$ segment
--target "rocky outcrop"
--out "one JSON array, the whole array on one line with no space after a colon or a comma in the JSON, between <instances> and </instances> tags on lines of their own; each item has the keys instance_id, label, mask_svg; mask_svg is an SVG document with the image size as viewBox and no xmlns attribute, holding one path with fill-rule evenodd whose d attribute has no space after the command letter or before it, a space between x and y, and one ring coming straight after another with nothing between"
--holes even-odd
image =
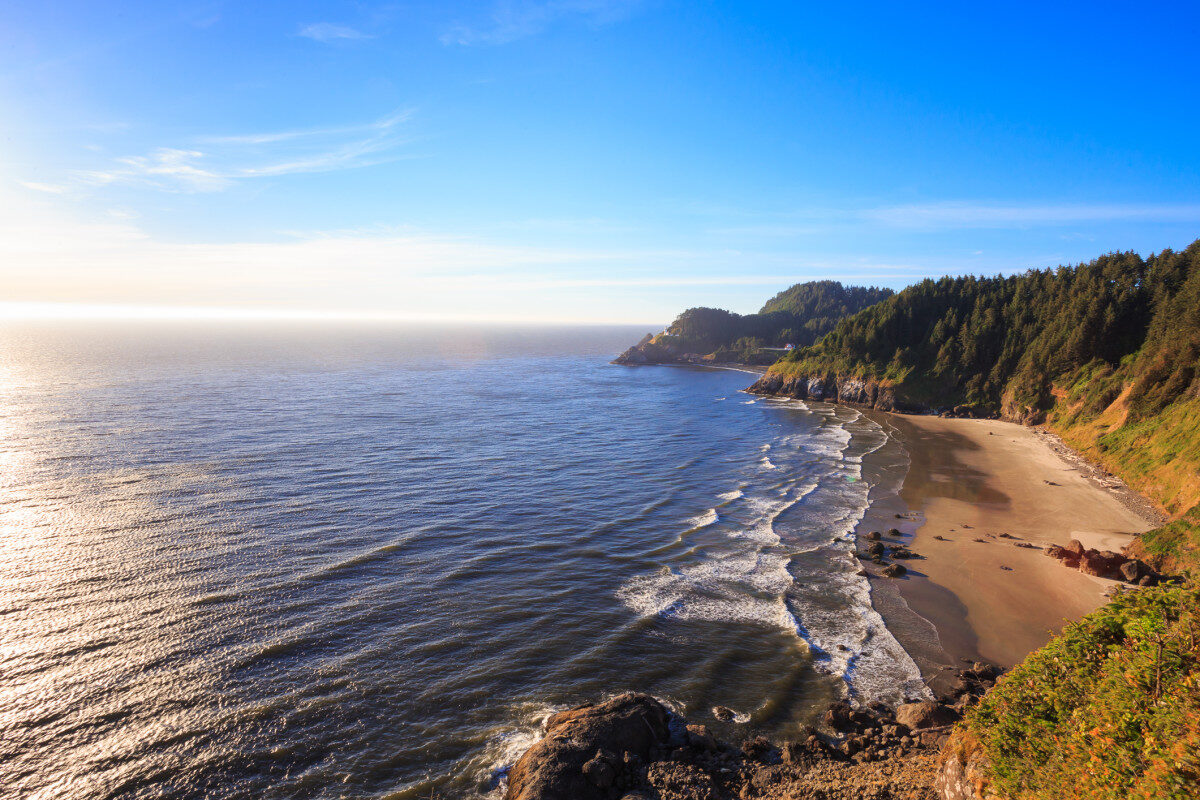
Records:
<instances>
[{"instance_id":1,"label":"rocky outcrop","mask_svg":"<svg viewBox=\"0 0 1200 800\"><path fill-rule=\"evenodd\" d=\"M1112 551L1099 551L1090 548L1080 556L1079 571L1093 576L1116 580L1121 579L1120 567L1126 559L1121 555Z\"/></svg>"},{"instance_id":2,"label":"rocky outcrop","mask_svg":"<svg viewBox=\"0 0 1200 800\"><path fill-rule=\"evenodd\" d=\"M859 800L864 797L936 800L933 788L937 757L951 734L950 722L992 685L998 671L989 665L977 664L958 673L961 685L936 702L916 701L894 708L881 704L855 707L843 701L832 704L823 718L823 729L800 725L793 739L777 745L763 736L750 736L737 747L717 738L705 725L689 724L648 695L629 694L559 713L548 720L545 738L525 753L509 773L506 800L733 800L740 797L767 800Z\"/></svg>"},{"instance_id":3,"label":"rocky outcrop","mask_svg":"<svg viewBox=\"0 0 1200 800\"><path fill-rule=\"evenodd\" d=\"M938 703L930 701L920 701L901 705L895 710L895 716L897 723L905 726L911 730L917 730L945 726L958 720L960 715L952 709Z\"/></svg>"},{"instance_id":4,"label":"rocky outcrop","mask_svg":"<svg viewBox=\"0 0 1200 800\"><path fill-rule=\"evenodd\" d=\"M783 375L773 372L769 372L755 382L747 391L755 395L772 395L778 397L793 397L833 403L851 403L885 411L904 410L896 408L894 393L890 387L879 384L875 381L856 378L837 378L832 375Z\"/></svg>"},{"instance_id":5,"label":"rocky outcrop","mask_svg":"<svg viewBox=\"0 0 1200 800\"><path fill-rule=\"evenodd\" d=\"M655 343L651 335L647 334L638 344L628 349L612 362L623 365L643 365L685 363L691 360L699 360L699 356L684 353L673 346Z\"/></svg>"},{"instance_id":6,"label":"rocky outcrop","mask_svg":"<svg viewBox=\"0 0 1200 800\"><path fill-rule=\"evenodd\" d=\"M782 375L776 372L769 372L746 390L755 394L827 401L859 405L886 411L928 411L924 407L898 402L891 387L872 380L828 375Z\"/></svg>"},{"instance_id":7,"label":"rocky outcrop","mask_svg":"<svg viewBox=\"0 0 1200 800\"><path fill-rule=\"evenodd\" d=\"M1093 549L1085 549L1079 541L1073 539L1066 546L1052 545L1045 550L1047 555L1058 560L1065 566L1078 569L1086 574L1142 586L1154 586L1164 578L1142 560L1111 551L1100 551Z\"/></svg>"},{"instance_id":8,"label":"rocky outcrop","mask_svg":"<svg viewBox=\"0 0 1200 800\"><path fill-rule=\"evenodd\" d=\"M963 729L956 729L952 735L940 758L934 787L940 800L1004 800L993 792L988 775L988 762L978 741Z\"/></svg>"},{"instance_id":9,"label":"rocky outcrop","mask_svg":"<svg viewBox=\"0 0 1200 800\"><path fill-rule=\"evenodd\" d=\"M505 800L551 800L557 798L580 800L607 800L620 772L625 771L627 765L639 765L649 757L651 749L671 740L670 712L657 700L643 694L624 694L604 702L583 706L556 714L547 721L546 736L523 755L510 772Z\"/></svg>"},{"instance_id":10,"label":"rocky outcrop","mask_svg":"<svg viewBox=\"0 0 1200 800\"><path fill-rule=\"evenodd\" d=\"M836 375L831 373L792 375L786 375L776 371L770 371L745 391L754 394L816 400L861 406L886 411L921 414L937 414L944 417L996 418L995 412L985 407L960 404L935 407L897 394L896 387L878 380ZM1003 419L1022 421L1002 414Z\"/></svg>"}]
</instances>

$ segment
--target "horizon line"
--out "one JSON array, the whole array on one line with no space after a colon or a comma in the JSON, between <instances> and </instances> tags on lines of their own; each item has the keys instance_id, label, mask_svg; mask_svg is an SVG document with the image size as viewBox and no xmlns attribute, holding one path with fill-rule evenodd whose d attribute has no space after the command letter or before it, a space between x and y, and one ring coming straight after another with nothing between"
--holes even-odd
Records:
<instances>
[{"instance_id":1,"label":"horizon line","mask_svg":"<svg viewBox=\"0 0 1200 800\"><path fill-rule=\"evenodd\" d=\"M233 322L309 322L322 323L355 322L382 324L392 323L433 324L441 323L472 324L602 326L645 326L661 328L664 323L610 320L590 321L550 318L504 317L481 317L469 315L442 315L379 311L326 310L306 308L292 309L261 307L197 306L142 304L52 302L46 301L0 301L0 322L39 321L152 322L222 321Z\"/></svg>"}]
</instances>

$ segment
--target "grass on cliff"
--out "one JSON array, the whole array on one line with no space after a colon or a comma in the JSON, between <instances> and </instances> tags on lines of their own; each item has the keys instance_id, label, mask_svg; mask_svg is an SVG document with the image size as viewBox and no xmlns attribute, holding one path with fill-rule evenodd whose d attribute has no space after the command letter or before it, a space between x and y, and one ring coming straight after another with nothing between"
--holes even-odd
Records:
<instances>
[{"instance_id":1,"label":"grass on cliff","mask_svg":"<svg viewBox=\"0 0 1200 800\"><path fill-rule=\"evenodd\" d=\"M1011 800L1125 800L1129 798L1176 800L1200 797L1200 588L1194 585L1129 591L1069 628L1006 675L969 715L964 724L981 744L990 761L995 791Z\"/></svg>"},{"instance_id":2,"label":"grass on cliff","mask_svg":"<svg viewBox=\"0 0 1200 800\"><path fill-rule=\"evenodd\" d=\"M1130 407L1131 386L1119 380L1120 374L1103 368L1085 370L1071 387L1056 392L1057 402L1046 423L1071 447L1115 473L1136 490L1156 501L1173 520L1168 525L1139 536L1129 551L1170 574L1191 573L1200 577L1200 423L1200 399L1183 398L1152 414L1137 415Z\"/></svg>"}]
</instances>

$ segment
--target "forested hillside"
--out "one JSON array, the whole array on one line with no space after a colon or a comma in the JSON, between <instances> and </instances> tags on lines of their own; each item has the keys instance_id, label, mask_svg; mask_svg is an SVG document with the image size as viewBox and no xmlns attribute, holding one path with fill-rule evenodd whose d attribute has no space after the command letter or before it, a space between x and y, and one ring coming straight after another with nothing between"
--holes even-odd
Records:
<instances>
[{"instance_id":1,"label":"forested hillside","mask_svg":"<svg viewBox=\"0 0 1200 800\"><path fill-rule=\"evenodd\" d=\"M1144 258L1134 253L1113 253L1084 264L1005 277L928 279L837 323L825 338L777 362L753 390L865 402L884 407L921 407L1046 424L1077 450L1101 463L1160 505L1172 521L1136 539L1130 551L1169 573L1192 574L1187 585L1139 590L1094 613L1015 667L969 716L945 757L965 765L980 757L980 774L1001 797L1040 799L1192 798L1200 776L1198 712L1197 578L1200 562L1200 240L1179 253L1169 250Z\"/></svg>"},{"instance_id":2,"label":"forested hillside","mask_svg":"<svg viewBox=\"0 0 1200 800\"><path fill-rule=\"evenodd\" d=\"M920 406L1048 424L1076 448L1099 461L1160 504L1178 523L1146 537L1142 545L1161 561L1195 563L1200 544L1193 510L1200 500L1200 360L1200 240L1179 253L1169 250L1144 258L1134 253L1110 254L1081 265L991 278L963 277L923 281L839 323L819 342L794 352L772 367L764 384L795 386L814 379L833 386L851 379L883 387L897 406Z\"/></svg>"},{"instance_id":3,"label":"forested hillside","mask_svg":"<svg viewBox=\"0 0 1200 800\"><path fill-rule=\"evenodd\" d=\"M660 357L648 359L654 362L690 355L707 356L716 361L770 364L780 355L761 349L782 347L788 344L799 346L810 345L833 328L838 321L893 295L890 289L847 287L836 281L818 281L797 284L775 296L756 314L743 315L716 308L696 307L682 312L665 332L640 345L651 344L650 352L658 352Z\"/></svg>"}]
</instances>

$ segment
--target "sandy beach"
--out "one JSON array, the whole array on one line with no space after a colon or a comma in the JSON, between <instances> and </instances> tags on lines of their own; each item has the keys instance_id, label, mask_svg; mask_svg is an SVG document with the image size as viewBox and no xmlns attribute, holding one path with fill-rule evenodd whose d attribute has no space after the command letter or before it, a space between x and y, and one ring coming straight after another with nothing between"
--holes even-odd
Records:
<instances>
[{"instance_id":1,"label":"sandy beach","mask_svg":"<svg viewBox=\"0 0 1200 800\"><path fill-rule=\"evenodd\" d=\"M928 674L964 658L979 658L1008 667L1045 643L1067 623L1079 619L1103 603L1111 582L1068 569L1044 554L1042 547L1078 538L1087 547L1118 550L1136 533L1153 528L1154 522L1115 492L1086 477L1079 465L1053 451L1045 434L1018 424L989 420L954 419L888 414L880 420L893 427L912 461L898 502L883 506L862 528L899 529L913 550L925 558L906 561L910 574L898 580L873 579L881 609L899 639Z\"/></svg>"}]
</instances>

